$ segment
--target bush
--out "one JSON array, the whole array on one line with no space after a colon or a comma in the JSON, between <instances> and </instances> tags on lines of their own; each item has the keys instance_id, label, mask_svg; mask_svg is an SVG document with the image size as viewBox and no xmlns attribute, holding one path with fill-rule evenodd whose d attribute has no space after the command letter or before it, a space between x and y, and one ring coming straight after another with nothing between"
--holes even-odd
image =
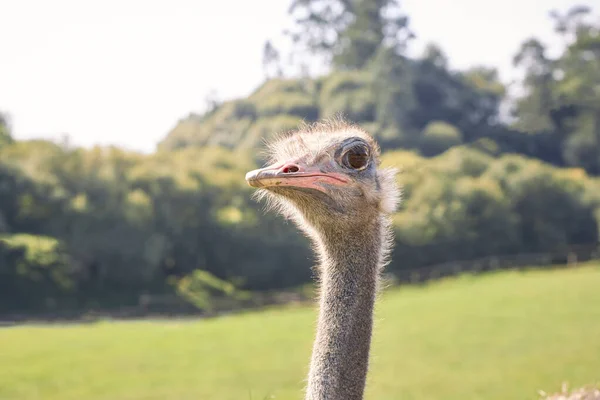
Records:
<instances>
[{"instance_id":1,"label":"bush","mask_svg":"<svg viewBox=\"0 0 600 400\"><path fill-rule=\"evenodd\" d=\"M182 278L177 282L176 289L178 294L199 309L210 312L215 309L217 301L225 299L236 300L242 300L247 298L247 294L238 291L232 283L219 279L205 270L195 270L190 274Z\"/></svg>"},{"instance_id":2,"label":"bush","mask_svg":"<svg viewBox=\"0 0 600 400\"><path fill-rule=\"evenodd\" d=\"M239 119L248 118L254 119L257 115L256 109L255 105L248 101L241 100L243 101L238 101L234 103L234 113L235 117Z\"/></svg>"},{"instance_id":3,"label":"bush","mask_svg":"<svg viewBox=\"0 0 600 400\"><path fill-rule=\"evenodd\" d=\"M488 155L477 150L463 147L457 147L449 150L437 157L429 161L431 168L435 171L452 175L453 180L462 176L478 177L483 174L492 163L493 158Z\"/></svg>"},{"instance_id":4,"label":"bush","mask_svg":"<svg viewBox=\"0 0 600 400\"><path fill-rule=\"evenodd\" d=\"M462 133L455 127L447 123L439 121L434 121L427 124L422 133L420 147L422 154L426 156L434 156L443 152L454 146L458 145L462 143Z\"/></svg>"},{"instance_id":5,"label":"bush","mask_svg":"<svg viewBox=\"0 0 600 400\"><path fill-rule=\"evenodd\" d=\"M283 114L288 115L297 116L308 121L316 121L319 117L319 108L312 98L305 94L297 93L277 93L257 104L258 114L264 117L274 116Z\"/></svg>"},{"instance_id":6,"label":"bush","mask_svg":"<svg viewBox=\"0 0 600 400\"><path fill-rule=\"evenodd\" d=\"M13 310L38 310L56 307L60 300L74 290L74 281L71 271L70 259L62 245L56 238L24 234L0 236L0 309Z\"/></svg>"},{"instance_id":7,"label":"bush","mask_svg":"<svg viewBox=\"0 0 600 400\"><path fill-rule=\"evenodd\" d=\"M326 101L336 96L346 94L350 92L363 89L368 88L371 83L371 76L369 73L362 71L340 71L327 76L324 81L321 91L321 102Z\"/></svg>"},{"instance_id":8,"label":"bush","mask_svg":"<svg viewBox=\"0 0 600 400\"><path fill-rule=\"evenodd\" d=\"M376 106L373 94L369 75L363 72L352 71L354 72L341 72L335 73L327 77L323 84L319 101L322 111L323 117L331 117L340 113L352 121L361 121L361 123L376 121Z\"/></svg>"},{"instance_id":9,"label":"bush","mask_svg":"<svg viewBox=\"0 0 600 400\"><path fill-rule=\"evenodd\" d=\"M264 117L257 120L250 128L247 132L243 141L239 143L239 148L249 149L253 148L263 139L272 139L275 135L296 129L302 121L302 119L296 116L286 115L277 115L269 117Z\"/></svg>"}]
</instances>

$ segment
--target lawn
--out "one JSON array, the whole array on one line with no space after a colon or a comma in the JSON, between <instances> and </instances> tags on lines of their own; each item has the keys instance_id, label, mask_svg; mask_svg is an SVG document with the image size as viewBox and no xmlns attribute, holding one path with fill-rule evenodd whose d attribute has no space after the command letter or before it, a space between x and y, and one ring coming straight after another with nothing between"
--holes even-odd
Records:
<instances>
[{"instance_id":1,"label":"lawn","mask_svg":"<svg viewBox=\"0 0 600 400\"><path fill-rule=\"evenodd\" d=\"M486 399L538 399L537 390L556 390L564 380L575 386L600 381L600 265L579 268L545 271L495 273L477 277L466 276L434 283L424 287L391 288L378 301L371 367L366 399ZM25 326L0 329L0 400L42 399L47 400L219 399L228 400L300 399L311 348L316 314L309 306L248 313L209 320L113 322L63 326Z\"/></svg>"}]
</instances>

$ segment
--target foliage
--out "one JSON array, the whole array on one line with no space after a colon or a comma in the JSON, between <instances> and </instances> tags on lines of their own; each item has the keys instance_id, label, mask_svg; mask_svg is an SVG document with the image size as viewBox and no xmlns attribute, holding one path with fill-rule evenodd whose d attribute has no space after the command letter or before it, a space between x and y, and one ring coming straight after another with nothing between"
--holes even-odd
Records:
<instances>
[{"instance_id":1,"label":"foliage","mask_svg":"<svg viewBox=\"0 0 600 400\"><path fill-rule=\"evenodd\" d=\"M521 96L510 97L495 68L478 66L464 70L451 70L447 56L436 44L428 44L421 56L407 57L404 51L412 36L407 18L396 0L295 0L291 5L293 51L321 57L328 73L318 76L283 76L282 56L271 42L263 49L265 73L275 78L264 81L249 97L221 102L214 95L205 114L192 114L178 121L153 154L143 155L112 147L74 148L42 140L13 140L6 117L0 115L0 233L9 237L37 237L57 244L53 254L60 258L50 270L39 258L26 258L32 242L9 248L3 245L4 274L22 283L0 293L0 304L11 304L9 312L24 308L47 309L44 298L62 308L110 308L138 304L140 295L178 294L171 282L209 276L243 290L268 291L303 285L311 279L311 252L307 242L290 224L262 211L242 177L263 162L264 141L307 122L342 114L374 135L383 150L383 165L401 168L398 180L404 191L401 209L393 217L397 243L389 270L396 273L441 262L507 254L561 251L573 245L598 243L600 220L600 27L586 6L552 13L552 22L565 47L552 55L536 37L525 40L513 60L523 74ZM22 262L29 271L57 271L34 284L38 294L30 305L9 299L26 298L33 281L17 273ZM510 120L502 118L505 103L512 107Z\"/></svg>"},{"instance_id":2,"label":"foliage","mask_svg":"<svg viewBox=\"0 0 600 400\"><path fill-rule=\"evenodd\" d=\"M444 152L454 146L461 144L462 140L462 135L457 128L444 122L432 121L425 128L422 137L421 152L427 156L433 156Z\"/></svg>"},{"instance_id":3,"label":"foliage","mask_svg":"<svg viewBox=\"0 0 600 400\"><path fill-rule=\"evenodd\" d=\"M232 283L217 278L208 272L203 270L195 270L190 274L180 279L177 283L177 293L190 302L196 307L202 310L213 311L213 302L216 297L237 298L243 298Z\"/></svg>"},{"instance_id":4,"label":"foliage","mask_svg":"<svg viewBox=\"0 0 600 400\"><path fill-rule=\"evenodd\" d=\"M4 146L4 145L12 143L14 141L11 135L9 127L5 117L1 114L0 115L0 147Z\"/></svg>"},{"instance_id":5,"label":"foliage","mask_svg":"<svg viewBox=\"0 0 600 400\"><path fill-rule=\"evenodd\" d=\"M359 69L364 67L375 55L384 46L399 52L404 50L407 41L411 39L413 35L408 26L408 18L401 12L399 1L393 0L293 0L289 10L295 24L294 28L286 31L298 53L303 54L309 54L321 56L338 69Z\"/></svg>"},{"instance_id":6,"label":"foliage","mask_svg":"<svg viewBox=\"0 0 600 400\"><path fill-rule=\"evenodd\" d=\"M552 252L576 244L597 243L600 221L596 219L597 204L591 197L597 181L589 179L584 173L572 174L513 154L495 158L475 149L457 147L433 159L414 158L398 178L404 189L404 201L400 211L394 217L397 244L390 269L394 271L456 260L468 260L487 256L520 253ZM389 153L384 156L383 166L398 165L407 157L406 153Z\"/></svg>"},{"instance_id":7,"label":"foliage","mask_svg":"<svg viewBox=\"0 0 600 400\"><path fill-rule=\"evenodd\" d=\"M209 114L203 116L191 115L179 121L167 136L158 146L158 150L169 151L192 146L196 147L217 146L242 150L255 149L262 144L262 140L277 132L275 129L285 129L292 126L289 122L278 126L271 126L273 130L265 131L256 126L265 125L265 120L291 120L296 121L303 120L312 121L318 119L321 112L317 103L317 94L315 84L310 82L305 83L301 80L272 79L266 82L246 99L226 102Z\"/></svg>"},{"instance_id":8,"label":"foliage","mask_svg":"<svg viewBox=\"0 0 600 400\"><path fill-rule=\"evenodd\" d=\"M600 81L600 27L587 19L592 10L587 7L574 6L563 15L554 10L552 14L555 24L555 30L567 43L565 50L557 57L551 57L543 43L534 38L524 42L514 61L525 70L524 84L528 93L518 100L514 112L517 118L514 125L520 129L535 132L548 131L553 133L556 141L561 142L561 160L569 165L581 167L594 174L600 174L600 164L597 156L600 152L600 93L598 85Z\"/></svg>"},{"instance_id":9,"label":"foliage","mask_svg":"<svg viewBox=\"0 0 600 400\"><path fill-rule=\"evenodd\" d=\"M323 81L319 97L319 101L322 117L329 118L342 113L348 120L371 122L375 120L375 113L376 107L371 94L371 89L372 80L370 75L363 72L348 71L328 75Z\"/></svg>"},{"instance_id":10,"label":"foliage","mask_svg":"<svg viewBox=\"0 0 600 400\"><path fill-rule=\"evenodd\" d=\"M263 213L243 180L244 173L256 166L254 154L217 147L189 147L181 150L143 155L112 149L63 149L34 142L18 142L2 149L2 159L11 164L1 169L6 195L2 197L3 231L13 233L32 232L56 239L68 257L69 289L49 279L44 283L75 307L136 305L141 294L185 293L168 283L208 273L220 281L233 283L242 290L266 290L287 288L303 284L310 280L310 250L305 239L289 224L282 223L277 216ZM404 202L394 218L397 246L389 270L394 273L439 262L522 252L552 251L574 244L597 242L600 211L599 182L581 170L563 170L516 155L495 155L478 147L454 147L433 158L425 158L409 151L390 151L383 154L383 166L402 167L398 179L403 188ZM429 129L437 129L455 131L446 123L432 123ZM8 264L8 269L14 275L17 262Z\"/></svg>"},{"instance_id":11,"label":"foliage","mask_svg":"<svg viewBox=\"0 0 600 400\"><path fill-rule=\"evenodd\" d=\"M65 298L65 294L72 291L74 283L72 272L72 265L62 243L53 238L26 234L0 235L0 298L0 313L15 310L55 309Z\"/></svg>"}]
</instances>

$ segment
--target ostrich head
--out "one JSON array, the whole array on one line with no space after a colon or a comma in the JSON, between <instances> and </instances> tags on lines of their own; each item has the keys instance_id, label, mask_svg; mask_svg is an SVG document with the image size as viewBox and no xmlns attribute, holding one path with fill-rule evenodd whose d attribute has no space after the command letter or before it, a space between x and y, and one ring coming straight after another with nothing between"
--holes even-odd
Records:
<instances>
[{"instance_id":1,"label":"ostrich head","mask_svg":"<svg viewBox=\"0 0 600 400\"><path fill-rule=\"evenodd\" d=\"M339 121L314 124L275 139L269 146L269 166L248 172L246 178L249 185L260 189L259 196L267 197L276 208L285 216L296 221L300 227L308 233L329 231L333 228L338 232L360 228L374 219L379 215L393 212L397 204L398 194L395 181L395 171L391 169L379 169L379 147L370 135L358 127Z\"/></svg>"}]
</instances>

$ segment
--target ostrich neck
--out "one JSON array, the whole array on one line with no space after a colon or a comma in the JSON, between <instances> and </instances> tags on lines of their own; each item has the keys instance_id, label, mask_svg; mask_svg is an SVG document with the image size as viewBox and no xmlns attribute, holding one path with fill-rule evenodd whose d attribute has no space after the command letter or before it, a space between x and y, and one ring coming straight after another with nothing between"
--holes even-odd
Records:
<instances>
[{"instance_id":1,"label":"ostrich neck","mask_svg":"<svg viewBox=\"0 0 600 400\"><path fill-rule=\"evenodd\" d=\"M381 223L377 219L370 227L360 226L354 232L334 231L321 234L317 241L321 265L320 306L317 331L313 349L306 396L306 400L359 400L363 398L368 365L373 319L373 309L377 288L382 240Z\"/></svg>"}]
</instances>

